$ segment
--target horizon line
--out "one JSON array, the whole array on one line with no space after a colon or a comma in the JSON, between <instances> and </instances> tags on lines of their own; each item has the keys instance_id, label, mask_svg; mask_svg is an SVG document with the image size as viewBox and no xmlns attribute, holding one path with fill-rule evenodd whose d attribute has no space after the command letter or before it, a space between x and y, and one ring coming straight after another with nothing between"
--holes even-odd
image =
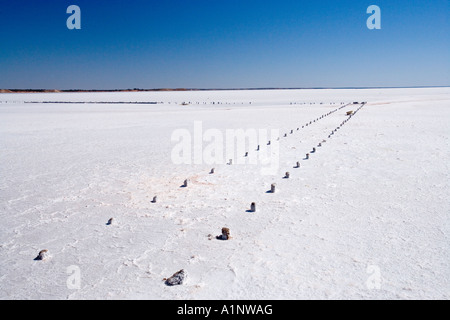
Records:
<instances>
[{"instance_id":1,"label":"horizon line","mask_svg":"<svg viewBox=\"0 0 450 320\"><path fill-rule=\"evenodd\" d=\"M141 88L119 89L0 89L0 93L21 93L25 92L36 93L81 92L136 92L169 91L234 91L257 90L303 90L338 89L396 89L419 88L448 88L450 85L444 85L442 86L370 86L354 87L350 86L342 87L259 87L237 88L155 88L145 89Z\"/></svg>"}]
</instances>

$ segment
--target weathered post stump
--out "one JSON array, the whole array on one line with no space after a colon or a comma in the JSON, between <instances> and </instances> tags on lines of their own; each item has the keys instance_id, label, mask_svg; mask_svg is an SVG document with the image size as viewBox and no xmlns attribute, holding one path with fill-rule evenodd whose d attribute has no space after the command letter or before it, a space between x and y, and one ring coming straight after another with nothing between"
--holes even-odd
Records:
<instances>
[{"instance_id":1,"label":"weathered post stump","mask_svg":"<svg viewBox=\"0 0 450 320\"><path fill-rule=\"evenodd\" d=\"M222 231L222 234L218 236L216 236L216 239L223 240L227 240L231 239L230 232L229 228L223 227L221 231Z\"/></svg>"},{"instance_id":2,"label":"weathered post stump","mask_svg":"<svg viewBox=\"0 0 450 320\"><path fill-rule=\"evenodd\" d=\"M44 260L48 258L49 257L49 253L47 249L43 249L45 250L41 250L38 255L34 260Z\"/></svg>"}]
</instances>

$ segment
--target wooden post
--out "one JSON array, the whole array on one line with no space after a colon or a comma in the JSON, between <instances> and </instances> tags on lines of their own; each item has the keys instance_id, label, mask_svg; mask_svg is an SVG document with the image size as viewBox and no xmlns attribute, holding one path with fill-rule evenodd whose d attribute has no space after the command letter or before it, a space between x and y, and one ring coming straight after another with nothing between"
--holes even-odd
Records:
<instances>
[{"instance_id":1,"label":"wooden post","mask_svg":"<svg viewBox=\"0 0 450 320\"><path fill-rule=\"evenodd\" d=\"M221 235L216 237L217 239L224 240L229 240L231 238L230 233L230 232L229 228L223 227L221 231L222 233Z\"/></svg>"}]
</instances>

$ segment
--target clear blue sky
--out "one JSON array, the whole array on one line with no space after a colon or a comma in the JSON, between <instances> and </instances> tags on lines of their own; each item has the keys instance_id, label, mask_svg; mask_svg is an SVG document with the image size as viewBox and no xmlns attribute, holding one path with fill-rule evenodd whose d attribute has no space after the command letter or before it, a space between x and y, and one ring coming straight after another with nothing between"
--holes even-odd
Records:
<instances>
[{"instance_id":1,"label":"clear blue sky","mask_svg":"<svg viewBox=\"0 0 450 320\"><path fill-rule=\"evenodd\" d=\"M232 88L259 87L354 87L377 86L450 86L450 0L369 0L304 1L300 0L159 0L100 1L84 0L8 1L0 0L0 88L110 89L143 88ZM81 30L70 30L66 27L67 7L74 4L81 8ZM366 27L367 7L374 4L381 8L381 30L370 30Z\"/></svg>"}]
</instances>

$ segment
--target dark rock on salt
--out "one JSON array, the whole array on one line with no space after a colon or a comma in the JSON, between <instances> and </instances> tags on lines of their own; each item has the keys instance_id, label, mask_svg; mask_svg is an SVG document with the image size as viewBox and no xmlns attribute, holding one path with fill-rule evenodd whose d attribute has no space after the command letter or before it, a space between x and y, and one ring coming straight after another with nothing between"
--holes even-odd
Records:
<instances>
[{"instance_id":1,"label":"dark rock on salt","mask_svg":"<svg viewBox=\"0 0 450 320\"><path fill-rule=\"evenodd\" d=\"M186 277L186 274L184 270L182 269L171 276L170 278L166 279L165 284L169 286L180 285L183 283Z\"/></svg>"}]
</instances>

